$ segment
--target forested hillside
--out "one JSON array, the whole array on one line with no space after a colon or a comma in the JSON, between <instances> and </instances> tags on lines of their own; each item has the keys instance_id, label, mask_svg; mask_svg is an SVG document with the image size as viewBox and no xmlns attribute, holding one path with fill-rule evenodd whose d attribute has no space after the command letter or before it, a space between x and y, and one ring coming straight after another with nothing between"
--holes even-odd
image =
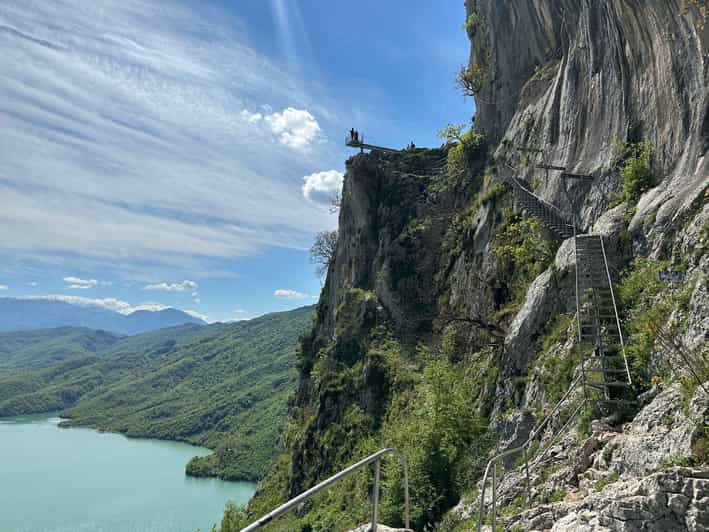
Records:
<instances>
[{"instance_id":1,"label":"forested hillside","mask_svg":"<svg viewBox=\"0 0 709 532\"><path fill-rule=\"evenodd\" d=\"M63 328L5 333L0 333L0 375L5 372L22 369L39 369L62 361L72 357L97 355L108 350L120 340L120 336L104 331L97 331L85 328L63 327Z\"/></svg>"},{"instance_id":2,"label":"forested hillside","mask_svg":"<svg viewBox=\"0 0 709 532\"><path fill-rule=\"evenodd\" d=\"M286 411L286 403L295 386L295 349L298 337L311 326L312 306L292 311L267 315L250 321L201 327L188 325L125 338L79 329L27 333L23 341L21 334L1 336L0 343L7 352L16 345L12 358L5 354L5 370L0 373L0 416L60 410L68 417L67 426L86 426L125 433L129 436L181 440L213 448L216 452L209 457L193 460L188 467L189 474L217 476L232 479L258 479L275 453L279 433ZM48 347L66 355L61 362L50 364L54 357L43 357ZM97 337L106 341L98 346Z\"/></svg>"}]
</instances>

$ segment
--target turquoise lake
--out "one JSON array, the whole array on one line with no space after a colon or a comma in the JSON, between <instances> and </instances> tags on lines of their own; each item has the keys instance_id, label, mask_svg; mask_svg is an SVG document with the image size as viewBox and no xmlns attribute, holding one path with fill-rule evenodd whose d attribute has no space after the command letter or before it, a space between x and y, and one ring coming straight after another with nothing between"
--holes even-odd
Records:
<instances>
[{"instance_id":1,"label":"turquoise lake","mask_svg":"<svg viewBox=\"0 0 709 532\"><path fill-rule=\"evenodd\" d=\"M88 429L58 429L58 418L45 415L13 418L0 418L0 532L180 532L209 531L212 524L218 523L227 500L243 504L254 494L255 484L186 477L184 472L185 465L192 456L209 454L209 450L186 444L153 440L130 439L118 434L101 433Z\"/></svg>"}]
</instances>

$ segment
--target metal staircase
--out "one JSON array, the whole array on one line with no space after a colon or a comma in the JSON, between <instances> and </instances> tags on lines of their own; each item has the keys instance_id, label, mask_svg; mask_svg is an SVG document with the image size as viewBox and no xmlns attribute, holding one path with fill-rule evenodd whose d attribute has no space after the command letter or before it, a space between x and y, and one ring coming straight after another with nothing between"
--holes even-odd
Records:
<instances>
[{"instance_id":1,"label":"metal staircase","mask_svg":"<svg viewBox=\"0 0 709 532\"><path fill-rule=\"evenodd\" d=\"M553 205L543 200L532 192L531 184L521 178L511 177L505 180L512 188L513 195L520 206L529 214L538 219L559 238L564 239L571 237L575 235L574 224L570 223L559 209Z\"/></svg>"},{"instance_id":2,"label":"metal staircase","mask_svg":"<svg viewBox=\"0 0 709 532\"><path fill-rule=\"evenodd\" d=\"M521 208L542 222L553 234L562 239L574 237L576 265L576 318L578 333L578 349L580 356L580 374L572 383L564 396L541 423L533 429L524 444L494 456L488 463L483 479L477 529L480 532L487 508L485 497L488 476L492 479L491 509L492 513L492 531L496 530L497 482L498 462L508 456L523 453L526 482L527 501L531 503L528 452L532 444L550 425L550 420L559 414L563 405L573 400L573 392L580 383L583 390L583 399L578 405L570 408L572 412L561 428L553 433L550 442L536 458L538 462L559 436L564 434L584 406L590 404L595 405L598 413L607 415L617 412L627 405L633 405L637 402L631 399L632 379L624 347L624 342L604 243L602 235L577 234L576 224L569 221L558 208L546 202L532 192L530 183L520 178L510 177L504 180L511 186L515 198Z\"/></svg>"},{"instance_id":3,"label":"metal staircase","mask_svg":"<svg viewBox=\"0 0 709 532\"><path fill-rule=\"evenodd\" d=\"M603 239L601 235L577 235L575 239L577 316L579 348L581 355L584 389L587 397L594 400L606 414L615 410L617 406L634 403L627 397L632 383L632 379L624 349L624 342L616 305ZM590 391L597 391L601 393L594 394Z\"/></svg>"},{"instance_id":4,"label":"metal staircase","mask_svg":"<svg viewBox=\"0 0 709 532\"><path fill-rule=\"evenodd\" d=\"M634 403L627 398L632 380L624 348L624 343L603 239L601 235L577 234L576 224L569 221L559 209L545 201L531 191L531 185L521 178L511 177L505 180L511 186L515 198L522 209L539 220L557 236L563 239L574 237L576 260L576 298L579 347L585 397L600 405L606 413L615 406Z\"/></svg>"}]
</instances>

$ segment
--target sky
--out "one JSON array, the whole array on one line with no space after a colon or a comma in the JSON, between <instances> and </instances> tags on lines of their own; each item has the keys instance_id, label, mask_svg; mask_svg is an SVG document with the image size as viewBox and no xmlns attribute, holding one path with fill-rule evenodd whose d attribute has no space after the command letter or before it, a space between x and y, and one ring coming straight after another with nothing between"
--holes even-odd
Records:
<instances>
[{"instance_id":1,"label":"sky","mask_svg":"<svg viewBox=\"0 0 709 532\"><path fill-rule=\"evenodd\" d=\"M461 25L465 17L463 1L362 0L355 3L318 0L93 0L4 0L0 5L0 226L0 297L49 297L86 305L100 305L127 313L135 309L176 307L213 322L244 319L315 303L322 285L307 251L317 231L336 229L338 216L330 212L327 200L340 189L345 161L353 152L344 146L345 132L355 126L373 143L392 147L440 145L434 133L448 123L469 122L475 106L454 87L455 72L468 58L469 44Z\"/></svg>"}]
</instances>

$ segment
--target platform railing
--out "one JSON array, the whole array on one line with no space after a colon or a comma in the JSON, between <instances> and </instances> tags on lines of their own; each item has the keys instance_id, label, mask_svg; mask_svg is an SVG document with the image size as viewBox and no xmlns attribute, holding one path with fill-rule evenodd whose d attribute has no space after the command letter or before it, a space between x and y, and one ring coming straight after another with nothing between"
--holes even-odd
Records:
<instances>
[{"instance_id":1,"label":"platform railing","mask_svg":"<svg viewBox=\"0 0 709 532\"><path fill-rule=\"evenodd\" d=\"M357 137L352 136L351 132L346 134L345 141L345 146L358 147L361 145L365 144L365 138L363 132L357 132Z\"/></svg>"},{"instance_id":2,"label":"platform railing","mask_svg":"<svg viewBox=\"0 0 709 532\"><path fill-rule=\"evenodd\" d=\"M371 532L377 531L381 467L381 460L384 456L393 455L398 458L403 470L404 480L405 514L404 512L405 527L408 529L410 525L410 509L408 475L408 469L406 460L402 453L393 448L385 448L350 466L290 500L241 530L241 532L249 532L257 530L311 498L334 483L371 464L375 466L374 488L372 497Z\"/></svg>"}]
</instances>

